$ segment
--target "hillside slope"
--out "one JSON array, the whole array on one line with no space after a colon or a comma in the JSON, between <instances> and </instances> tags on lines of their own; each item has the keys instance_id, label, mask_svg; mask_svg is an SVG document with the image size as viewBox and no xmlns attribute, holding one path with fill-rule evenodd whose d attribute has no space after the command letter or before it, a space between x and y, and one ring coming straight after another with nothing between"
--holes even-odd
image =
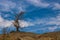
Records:
<instances>
[{"instance_id":1,"label":"hillside slope","mask_svg":"<svg viewBox=\"0 0 60 40\"><path fill-rule=\"evenodd\" d=\"M28 32L10 32L12 33L1 35L0 36L0 40L60 40L60 32L53 32L42 34L36 34Z\"/></svg>"}]
</instances>

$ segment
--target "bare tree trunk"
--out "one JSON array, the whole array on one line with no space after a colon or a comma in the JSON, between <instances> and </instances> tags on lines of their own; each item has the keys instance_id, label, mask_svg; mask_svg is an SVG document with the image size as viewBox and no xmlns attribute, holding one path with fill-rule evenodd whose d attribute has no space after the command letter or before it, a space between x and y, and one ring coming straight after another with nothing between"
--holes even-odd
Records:
<instances>
[{"instance_id":1,"label":"bare tree trunk","mask_svg":"<svg viewBox=\"0 0 60 40\"><path fill-rule=\"evenodd\" d=\"M19 27L16 27L16 31L19 31Z\"/></svg>"},{"instance_id":2,"label":"bare tree trunk","mask_svg":"<svg viewBox=\"0 0 60 40\"><path fill-rule=\"evenodd\" d=\"M15 18L14 23L13 23L16 28L16 31L19 31L20 25L19 26L19 21L17 20L21 19L21 16L25 13L23 12L20 13L15 16Z\"/></svg>"}]
</instances>

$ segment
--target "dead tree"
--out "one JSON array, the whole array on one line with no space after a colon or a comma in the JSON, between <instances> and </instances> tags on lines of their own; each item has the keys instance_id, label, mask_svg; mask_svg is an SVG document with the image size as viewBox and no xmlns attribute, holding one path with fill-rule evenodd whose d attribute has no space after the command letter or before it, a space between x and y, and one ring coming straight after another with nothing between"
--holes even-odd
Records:
<instances>
[{"instance_id":1,"label":"dead tree","mask_svg":"<svg viewBox=\"0 0 60 40\"><path fill-rule=\"evenodd\" d=\"M19 31L19 28L22 26L19 25L19 21L21 18L21 17L24 13L25 12L21 12L15 16L15 18L14 23L13 23L16 28L16 31Z\"/></svg>"}]
</instances>

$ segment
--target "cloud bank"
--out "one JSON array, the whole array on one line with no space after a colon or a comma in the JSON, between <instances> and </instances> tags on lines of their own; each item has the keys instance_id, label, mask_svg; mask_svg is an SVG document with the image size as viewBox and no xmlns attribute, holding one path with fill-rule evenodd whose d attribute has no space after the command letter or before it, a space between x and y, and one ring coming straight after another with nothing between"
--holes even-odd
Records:
<instances>
[{"instance_id":1,"label":"cloud bank","mask_svg":"<svg viewBox=\"0 0 60 40\"><path fill-rule=\"evenodd\" d=\"M13 26L12 25L12 21L7 20L3 19L0 15L0 28L9 27Z\"/></svg>"},{"instance_id":2,"label":"cloud bank","mask_svg":"<svg viewBox=\"0 0 60 40\"><path fill-rule=\"evenodd\" d=\"M47 26L46 25L54 25L54 26L49 26L49 27L46 27L46 28L44 27L44 31L46 29L50 30L50 31L55 31L57 28L60 28L59 26L60 26L60 15L57 15L56 17L53 18L48 18L46 21L45 19L37 19L35 21L32 20L30 21L28 20L29 21L19 20L20 26L21 26L21 28L24 28L25 27L33 26L33 27L37 25ZM13 25L12 23L15 22L12 20L13 21L6 20L2 18L0 15L0 27L11 27ZM43 30L43 29L41 29L39 28L39 29L37 29L37 30ZM31 21L33 21L32 23ZM42 27L43 28L43 27ZM36 31L36 30L35 31Z\"/></svg>"},{"instance_id":3,"label":"cloud bank","mask_svg":"<svg viewBox=\"0 0 60 40\"><path fill-rule=\"evenodd\" d=\"M36 6L44 8L48 7L50 5L47 3L45 3L40 0L28 0L26 1L35 6Z\"/></svg>"},{"instance_id":4,"label":"cloud bank","mask_svg":"<svg viewBox=\"0 0 60 40\"><path fill-rule=\"evenodd\" d=\"M14 2L12 0L9 1L10 0L0 1L0 13L2 11L8 12L9 10L10 12L14 12L12 11L14 9L17 10L19 13L20 11L28 11L27 8L29 8L29 6L33 5L33 6L40 7L40 8L50 8L51 7L51 9L53 9L53 10L60 10L60 4L56 2L50 2L49 4L48 2L42 2L42 0L25 0L25 1L24 0L23 1L19 1L18 3L17 2ZM30 11L30 10L29 11Z\"/></svg>"},{"instance_id":5,"label":"cloud bank","mask_svg":"<svg viewBox=\"0 0 60 40\"><path fill-rule=\"evenodd\" d=\"M14 9L19 12L21 11L25 11L25 7L27 6L23 5L23 3L19 2L19 4L16 2L11 1L7 0L3 1L0 1L0 13L1 11L5 12L3 11L8 12L14 12L11 10L15 10Z\"/></svg>"},{"instance_id":6,"label":"cloud bank","mask_svg":"<svg viewBox=\"0 0 60 40\"><path fill-rule=\"evenodd\" d=\"M51 9L56 10L60 10L60 3L55 2L51 2L49 3L46 1L43 2L42 0L27 0L27 2L37 7L44 8L50 8L51 6Z\"/></svg>"}]
</instances>

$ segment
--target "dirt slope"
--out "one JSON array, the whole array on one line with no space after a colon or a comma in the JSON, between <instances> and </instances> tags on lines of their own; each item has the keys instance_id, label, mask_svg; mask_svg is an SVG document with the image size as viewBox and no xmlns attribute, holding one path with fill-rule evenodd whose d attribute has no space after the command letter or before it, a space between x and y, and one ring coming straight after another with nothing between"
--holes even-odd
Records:
<instances>
[{"instance_id":1,"label":"dirt slope","mask_svg":"<svg viewBox=\"0 0 60 40\"><path fill-rule=\"evenodd\" d=\"M0 40L60 40L60 32L53 32L42 34L36 34L28 32L12 32L8 34L6 34L2 35L4 34L0 35Z\"/></svg>"}]
</instances>

